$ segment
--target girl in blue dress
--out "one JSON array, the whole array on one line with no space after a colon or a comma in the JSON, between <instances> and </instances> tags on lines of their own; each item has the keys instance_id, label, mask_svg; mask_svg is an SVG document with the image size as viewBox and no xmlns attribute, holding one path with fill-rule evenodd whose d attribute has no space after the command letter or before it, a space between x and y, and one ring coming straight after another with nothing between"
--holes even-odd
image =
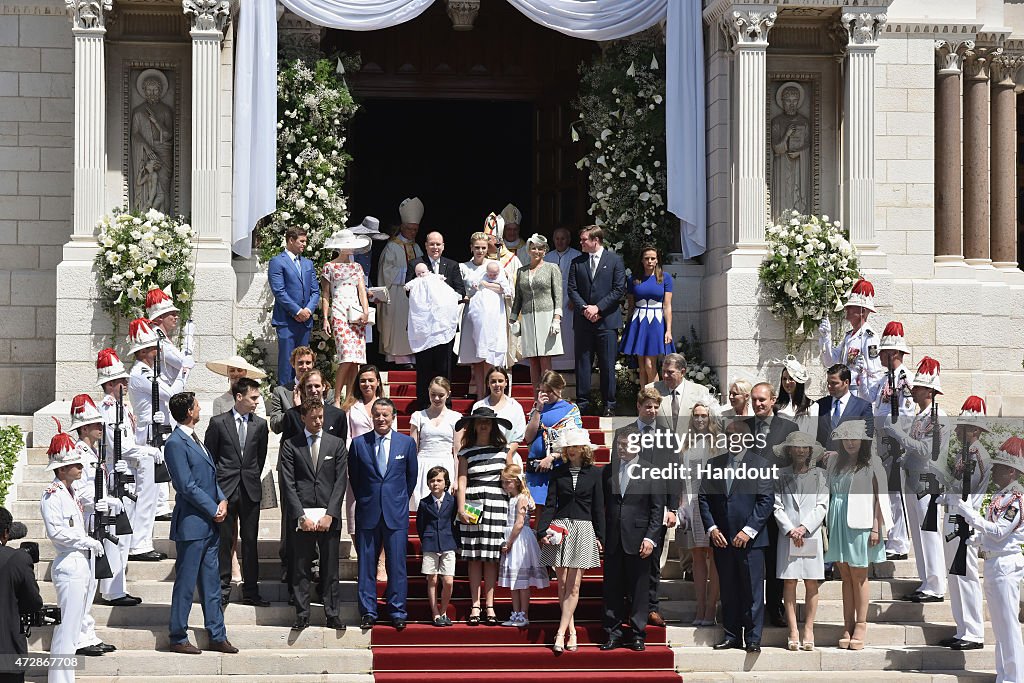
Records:
<instances>
[{"instance_id":1,"label":"girl in blue dress","mask_svg":"<svg viewBox=\"0 0 1024 683\"><path fill-rule=\"evenodd\" d=\"M660 257L656 248L648 246L641 249L640 266L629 281L627 293L627 317L629 321L620 344L620 353L638 356L640 387L658 381L657 357L675 352L672 334L672 301L673 281L671 275L663 271L660 262Z\"/></svg>"},{"instance_id":2,"label":"girl in blue dress","mask_svg":"<svg viewBox=\"0 0 1024 683\"><path fill-rule=\"evenodd\" d=\"M579 407L561 397L567 383L559 372L547 370L541 376L536 400L527 420L524 442L530 444L527 462L525 464L526 480L531 496L536 503L536 515L538 520L543 512L544 506L538 501L546 501L548 484L552 469L560 462L557 453L552 453L551 445L555 442L557 433L563 429L583 429Z\"/></svg>"}]
</instances>

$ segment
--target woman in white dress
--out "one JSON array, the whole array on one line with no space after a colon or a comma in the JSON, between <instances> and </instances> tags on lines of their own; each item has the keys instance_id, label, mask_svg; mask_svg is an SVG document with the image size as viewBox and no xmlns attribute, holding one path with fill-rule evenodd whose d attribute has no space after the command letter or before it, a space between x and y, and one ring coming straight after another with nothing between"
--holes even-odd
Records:
<instances>
[{"instance_id":1,"label":"woman in white dress","mask_svg":"<svg viewBox=\"0 0 1024 683\"><path fill-rule=\"evenodd\" d=\"M485 265L488 261L487 255L490 247L490 241L487 234L483 232L472 233L470 240L471 260L460 264L460 271L466 287L466 296L459 333L459 344L458 363L471 366L470 390L467 397L477 399L487 394L484 378L488 364L477 355L477 350L472 340L475 335L475 321L468 316L469 302L478 290L474 287L470 287L470 282L477 282L485 271Z\"/></svg>"},{"instance_id":2,"label":"woman in white dress","mask_svg":"<svg viewBox=\"0 0 1024 683\"><path fill-rule=\"evenodd\" d=\"M783 601L789 632L787 648L792 651L800 649L809 651L814 649L813 625L818 601L818 581L824 578L822 529L829 506L829 488L826 470L815 466L824 449L809 435L800 430L789 434L785 442L773 447L776 457L790 461L790 466L782 468L775 483L774 516L779 529L776 566L779 578L783 580ZM797 582L802 579L805 587L805 619L802 642L800 637L796 612Z\"/></svg>"},{"instance_id":3,"label":"woman in white dress","mask_svg":"<svg viewBox=\"0 0 1024 683\"><path fill-rule=\"evenodd\" d=\"M775 404L775 413L788 417L798 424L800 431L816 438L818 423L819 408L817 403L809 398L806 393L806 386L809 379L809 374L805 367L792 355L788 355L781 362L783 366L779 383L780 390L778 398Z\"/></svg>"},{"instance_id":4,"label":"woman in white dress","mask_svg":"<svg viewBox=\"0 0 1024 683\"><path fill-rule=\"evenodd\" d=\"M325 241L323 249L336 249L335 257L325 264L320 277L321 299L321 314L324 333L334 335L338 363L334 387L334 405L340 408L342 399L342 390L352 383L359 365L366 362L365 328L368 322L369 306L362 267L353 261L353 254L370 248L370 240L353 234L350 229L344 228L334 233Z\"/></svg>"},{"instance_id":5,"label":"woman in white dress","mask_svg":"<svg viewBox=\"0 0 1024 683\"><path fill-rule=\"evenodd\" d=\"M693 478L699 465L706 464L709 459L725 452L717 446L721 431L719 421L712 411L712 406L701 401L695 404L691 412L688 431L681 453L682 464L691 475L692 486L684 488L679 504L678 518L691 520L684 534L677 534L679 555L681 563L688 549L692 555L692 569L697 603L693 626L713 626L716 621L717 604L719 597L719 581L710 542L699 511L698 496L699 481Z\"/></svg>"},{"instance_id":6,"label":"woman in white dress","mask_svg":"<svg viewBox=\"0 0 1024 683\"><path fill-rule=\"evenodd\" d=\"M485 375L485 379L489 392L485 397L477 401L472 407L473 411L481 407L491 408L499 417L509 421L512 425L511 429L500 428L507 442L507 449L506 464L515 464L522 466L522 460L517 451L524 438L526 427L526 420L525 413L520 403L511 397L511 378L508 370L503 367L497 366L489 369Z\"/></svg>"},{"instance_id":7,"label":"woman in white dress","mask_svg":"<svg viewBox=\"0 0 1024 683\"><path fill-rule=\"evenodd\" d=\"M373 402L378 398L383 397L383 386L379 371L375 365L363 365L359 369L342 409L347 414L348 429L346 447L350 450L352 440L371 431L373 427L370 411ZM352 490L351 480L348 482L345 497L347 531L354 540L355 533L355 497ZM350 557L355 555L355 546L353 540ZM383 572L383 562L378 569Z\"/></svg>"},{"instance_id":8,"label":"woman in white dress","mask_svg":"<svg viewBox=\"0 0 1024 683\"><path fill-rule=\"evenodd\" d=\"M412 415L410 422L410 435L416 443L417 451L418 474L415 489L410 499L410 511L418 508L420 500L431 493L427 484L427 471L436 466L444 467L449 473L449 478L455 481L458 470L457 454L461 447L461 432L456 432L455 425L463 415L445 406L451 392L451 386L449 380L443 377L434 377L428 386L430 404L427 409L418 411Z\"/></svg>"}]
</instances>

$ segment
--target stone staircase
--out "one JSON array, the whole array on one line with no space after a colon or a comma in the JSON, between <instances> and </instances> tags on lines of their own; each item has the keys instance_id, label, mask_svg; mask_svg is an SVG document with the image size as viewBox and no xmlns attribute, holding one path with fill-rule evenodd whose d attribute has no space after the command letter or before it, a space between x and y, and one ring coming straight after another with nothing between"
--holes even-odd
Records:
<instances>
[{"instance_id":1,"label":"stone staircase","mask_svg":"<svg viewBox=\"0 0 1024 683\"><path fill-rule=\"evenodd\" d=\"M374 651L396 646L417 627L414 620L406 634L393 634L387 624L365 632L358 628L354 560L341 559L342 618L350 625L344 634L323 628L323 608L314 605L310 628L298 634L289 629L295 610L287 605L277 557L280 510L263 510L259 533L260 593L273 604L265 609L230 603L224 612L229 639L242 650L237 656L206 652L199 656L172 655L166 652L175 547L168 539L170 522L155 523L156 547L173 558L159 563L130 563L129 592L144 599L142 606L128 608L92 607L99 638L119 648L117 652L86 660L78 675L84 681L200 683L230 676L232 681L365 682L373 680ZM846 652L834 647L842 629L841 582L826 582L821 586L813 652L786 652L786 629L765 626L761 653L753 656L740 651L714 652L710 646L723 638L721 627L699 628L689 626L695 611L693 583L681 580L673 540L661 587L662 612L669 623L649 645L670 646L678 674L686 681L870 681L950 681L977 682L994 680L994 637L988 629L985 649L959 653L933 645L955 633L948 603L911 604L898 599L918 586L913 560L881 563L871 568L871 605L866 649ZM555 630L547 599L539 599L532 622L541 635L507 652L522 653L522 671L468 672L429 655L436 648L426 648L417 671L381 674L381 681L456 679L468 683L479 680L551 680L551 674L540 671L547 666L557 666L556 681L563 676L604 680L596 671L575 669L569 652L556 659L549 650L547 632ZM15 517L29 527L28 539L39 542L41 558L36 570L44 601L54 603L57 597L49 578L54 549L43 533L37 501L47 482L45 447L30 448L17 487L17 501L8 505ZM592 615L581 628L580 654L623 657L626 651L595 653L602 638ZM458 641L460 647L506 647L484 632L495 630L482 625L473 630L474 640ZM628 653L632 674L623 670L618 680L643 679L646 653ZM198 604L190 617L191 640L201 647L208 644ZM420 582L410 582L410 615L422 613L426 603ZM33 652L47 651L53 629L35 629L28 645ZM588 417L586 426L607 444L611 421ZM496 601L499 619L510 610L508 592L499 589ZM407 381L391 385L390 394L399 399L410 395ZM347 557L351 540L343 533L340 556ZM601 449L598 462L607 462L607 450ZM448 645L445 653L458 657L459 652ZM456 599L466 594L456 587ZM399 408L408 413L407 400ZM797 594L802 606L802 585Z\"/></svg>"}]
</instances>

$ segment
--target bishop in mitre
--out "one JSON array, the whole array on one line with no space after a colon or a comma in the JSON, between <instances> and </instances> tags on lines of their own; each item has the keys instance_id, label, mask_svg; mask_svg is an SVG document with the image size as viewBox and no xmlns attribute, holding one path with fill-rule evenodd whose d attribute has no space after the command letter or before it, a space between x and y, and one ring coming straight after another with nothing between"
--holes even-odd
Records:
<instances>
[{"instance_id":1,"label":"bishop in mitre","mask_svg":"<svg viewBox=\"0 0 1024 683\"><path fill-rule=\"evenodd\" d=\"M526 241L520 235L521 230L522 212L510 202L501 212L501 216L504 221L503 242L506 249L517 257L521 265L528 265L530 260Z\"/></svg>"},{"instance_id":2,"label":"bishop in mitre","mask_svg":"<svg viewBox=\"0 0 1024 683\"><path fill-rule=\"evenodd\" d=\"M413 364L414 358L407 332L409 305L404 289L408 265L417 258L423 256L423 252L415 240L424 211L424 205L418 197L404 199L399 206L401 224L398 233L388 241L381 255L378 270L378 286L388 288L389 304L378 304L380 321L379 325L381 350L386 356L386 360L398 364Z\"/></svg>"}]
</instances>

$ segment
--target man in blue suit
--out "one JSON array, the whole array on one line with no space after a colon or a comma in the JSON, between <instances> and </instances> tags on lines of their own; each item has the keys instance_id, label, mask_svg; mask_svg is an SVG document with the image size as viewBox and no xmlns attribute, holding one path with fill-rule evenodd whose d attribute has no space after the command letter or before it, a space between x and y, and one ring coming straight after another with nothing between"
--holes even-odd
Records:
<instances>
[{"instance_id":1,"label":"man in blue suit","mask_svg":"<svg viewBox=\"0 0 1024 683\"><path fill-rule=\"evenodd\" d=\"M280 383L286 385L293 381L294 375L290 360L292 351L295 347L308 345L313 322L313 313L319 304L320 294L318 280L313 263L310 259L302 257L307 241L307 231L300 227L289 227L285 234L286 250L272 258L268 267L268 281L275 299L272 322L278 333L278 378Z\"/></svg>"},{"instance_id":2,"label":"man in blue suit","mask_svg":"<svg viewBox=\"0 0 1024 683\"><path fill-rule=\"evenodd\" d=\"M377 619L376 578L377 562L382 546L385 550L388 581L385 597L388 603L393 626L399 631L406 627L406 607L407 587L406 550L409 522L409 500L415 489L418 472L416 445L412 438L392 430L396 408L389 399L379 398L372 404L371 413L374 429L352 441L349 457L348 472L356 502L356 528L355 539L358 555L358 595L362 628L373 628Z\"/></svg>"},{"instance_id":3,"label":"man in blue suit","mask_svg":"<svg viewBox=\"0 0 1024 683\"><path fill-rule=\"evenodd\" d=\"M605 416L614 416L616 387L614 367L618 344L617 333L622 324L620 304L626 292L625 268L621 257L605 249L603 242L604 232L599 226L586 226L579 233L584 254L574 259L569 269L567 290L574 317L577 391L576 400L581 412L587 412L591 384L592 356L597 353L602 397L605 402Z\"/></svg>"},{"instance_id":4,"label":"man in blue suit","mask_svg":"<svg viewBox=\"0 0 1024 683\"><path fill-rule=\"evenodd\" d=\"M193 392L182 392L171 397L169 401L171 416L178 425L165 444L165 461L177 496L171 520L170 537L176 544L175 578L173 587L170 620L170 651L183 654L200 654L201 650L188 641L187 630L193 595L198 584L211 650L231 654L239 652L227 639L220 596L219 555L220 536L218 526L227 516L227 499L217 482L217 472L213 459L194 431L200 416L199 404Z\"/></svg>"},{"instance_id":5,"label":"man in blue suit","mask_svg":"<svg viewBox=\"0 0 1024 683\"><path fill-rule=\"evenodd\" d=\"M827 390L829 395L818 400L819 414L816 440L828 450L836 450L831 443L831 435L838 425L846 421L858 419L866 421L868 435L873 436L874 422L872 405L867 401L852 394L850 388L852 376L849 367L844 364L836 364L827 369Z\"/></svg>"},{"instance_id":6,"label":"man in blue suit","mask_svg":"<svg viewBox=\"0 0 1024 683\"><path fill-rule=\"evenodd\" d=\"M736 648L752 653L759 652L764 613L764 552L770 542L764 527L773 510L773 482L768 462L744 447L752 441L749 424L745 420L735 419L725 428L729 439L729 452L708 461L710 476L703 475L698 499L701 517L710 539L721 585L729 588L721 594L725 639L713 647L717 650ZM747 470L748 478L733 478L733 473L742 469ZM753 467L761 471L757 476L749 475Z\"/></svg>"}]
</instances>

